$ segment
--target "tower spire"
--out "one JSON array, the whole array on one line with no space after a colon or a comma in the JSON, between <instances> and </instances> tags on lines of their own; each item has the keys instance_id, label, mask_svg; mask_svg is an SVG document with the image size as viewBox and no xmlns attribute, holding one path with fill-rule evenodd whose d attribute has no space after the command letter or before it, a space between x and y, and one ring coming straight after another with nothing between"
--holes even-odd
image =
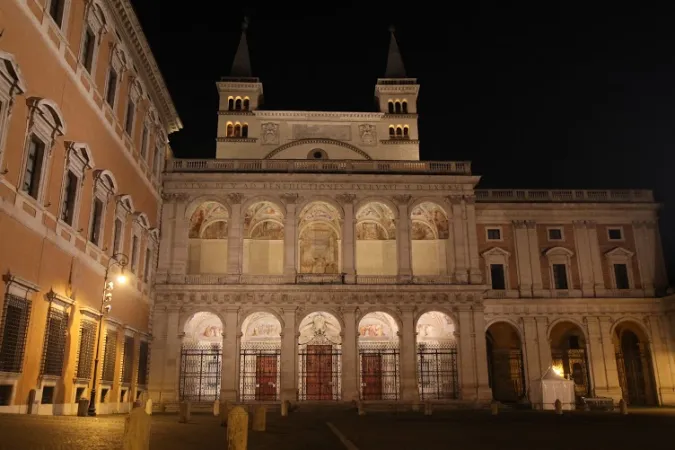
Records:
<instances>
[{"instance_id":1,"label":"tower spire","mask_svg":"<svg viewBox=\"0 0 675 450\"><path fill-rule=\"evenodd\" d=\"M247 43L246 32L249 21L248 17L244 17L242 24L242 32L238 48L234 58L231 70L230 77L252 77L252 73L249 52Z\"/></svg>"},{"instance_id":2,"label":"tower spire","mask_svg":"<svg viewBox=\"0 0 675 450\"><path fill-rule=\"evenodd\" d=\"M407 78L403 62L397 43L394 33L396 28L392 25L389 27L390 35L390 43L387 64L385 74L385 78Z\"/></svg>"}]
</instances>

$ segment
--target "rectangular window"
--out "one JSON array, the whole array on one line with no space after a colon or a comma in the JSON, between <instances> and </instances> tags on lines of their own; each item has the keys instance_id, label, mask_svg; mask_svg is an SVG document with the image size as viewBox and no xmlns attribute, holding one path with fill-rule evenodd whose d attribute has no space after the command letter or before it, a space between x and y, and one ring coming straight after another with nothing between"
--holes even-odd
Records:
<instances>
[{"instance_id":1,"label":"rectangular window","mask_svg":"<svg viewBox=\"0 0 675 450\"><path fill-rule=\"evenodd\" d=\"M80 328L79 350L77 364L77 371L76 376L80 379L91 379L92 366L95 348L96 331L97 325L93 322L82 320Z\"/></svg>"},{"instance_id":2,"label":"rectangular window","mask_svg":"<svg viewBox=\"0 0 675 450\"><path fill-rule=\"evenodd\" d=\"M118 76L116 70L111 66L109 69L108 78L108 82L106 94L106 102L112 107L114 107L116 92Z\"/></svg>"},{"instance_id":3,"label":"rectangular window","mask_svg":"<svg viewBox=\"0 0 675 450\"><path fill-rule=\"evenodd\" d=\"M504 290L506 289L504 265L500 264L491 264L490 267L491 280L492 290Z\"/></svg>"},{"instance_id":4,"label":"rectangular window","mask_svg":"<svg viewBox=\"0 0 675 450\"><path fill-rule=\"evenodd\" d=\"M82 48L82 53L81 57L83 65L87 71L91 74L93 65L95 48L96 46L96 37L94 33L88 25L85 31Z\"/></svg>"},{"instance_id":5,"label":"rectangular window","mask_svg":"<svg viewBox=\"0 0 675 450\"><path fill-rule=\"evenodd\" d=\"M99 247L100 239L101 229L103 214L103 202L99 198L95 198L93 203L92 222L92 226L90 232L90 242L91 242Z\"/></svg>"},{"instance_id":6,"label":"rectangular window","mask_svg":"<svg viewBox=\"0 0 675 450\"><path fill-rule=\"evenodd\" d=\"M161 170L161 152L159 146L157 149L156 147L153 163L153 171L156 177L159 177Z\"/></svg>"},{"instance_id":7,"label":"rectangular window","mask_svg":"<svg viewBox=\"0 0 675 450\"><path fill-rule=\"evenodd\" d=\"M61 220L71 226L73 225L74 214L75 210L76 199L79 179L73 172L69 170L66 176L64 190L63 201L61 211Z\"/></svg>"},{"instance_id":8,"label":"rectangular window","mask_svg":"<svg viewBox=\"0 0 675 450\"><path fill-rule=\"evenodd\" d=\"M122 383L131 383L132 379L133 370L134 348L134 338L131 336L125 336L123 353L122 370L122 377L121 379Z\"/></svg>"},{"instance_id":9,"label":"rectangular window","mask_svg":"<svg viewBox=\"0 0 675 450\"><path fill-rule=\"evenodd\" d=\"M107 330L105 338L104 353L102 372L102 381L110 382L114 381L114 370L116 355L117 333L116 331Z\"/></svg>"},{"instance_id":10,"label":"rectangular window","mask_svg":"<svg viewBox=\"0 0 675 450\"><path fill-rule=\"evenodd\" d=\"M120 253L121 249L121 243L123 228L123 224L121 219L116 218L114 224L114 232L113 253Z\"/></svg>"},{"instance_id":11,"label":"rectangular window","mask_svg":"<svg viewBox=\"0 0 675 450\"><path fill-rule=\"evenodd\" d=\"M609 228L608 231L608 239L611 240L622 240L623 238L622 233L622 229L620 228Z\"/></svg>"},{"instance_id":12,"label":"rectangular window","mask_svg":"<svg viewBox=\"0 0 675 450\"><path fill-rule=\"evenodd\" d=\"M137 236L134 235L132 239L131 260L131 270L133 273L137 273L138 265L138 254L139 250L138 248L139 244L139 240Z\"/></svg>"},{"instance_id":13,"label":"rectangular window","mask_svg":"<svg viewBox=\"0 0 675 450\"><path fill-rule=\"evenodd\" d=\"M561 241L563 240L563 236L562 229L558 228L552 228L548 230L548 240L551 241Z\"/></svg>"},{"instance_id":14,"label":"rectangular window","mask_svg":"<svg viewBox=\"0 0 675 450\"><path fill-rule=\"evenodd\" d=\"M21 373L22 369L27 333L31 310L31 303L27 299L10 294L6 294L3 311L2 324L2 330L0 346L0 371L5 372Z\"/></svg>"},{"instance_id":15,"label":"rectangular window","mask_svg":"<svg viewBox=\"0 0 675 450\"><path fill-rule=\"evenodd\" d=\"M140 344L138 373L137 384L143 386L147 384L147 374L149 355L149 345L147 341L141 341Z\"/></svg>"},{"instance_id":16,"label":"rectangular window","mask_svg":"<svg viewBox=\"0 0 675 450\"><path fill-rule=\"evenodd\" d=\"M487 231L487 239L490 240L501 240L501 230L498 228L488 228Z\"/></svg>"},{"instance_id":17,"label":"rectangular window","mask_svg":"<svg viewBox=\"0 0 675 450\"><path fill-rule=\"evenodd\" d=\"M64 16L65 6L65 0L51 0L49 8L49 13L52 18L57 25L62 28Z\"/></svg>"},{"instance_id":18,"label":"rectangular window","mask_svg":"<svg viewBox=\"0 0 675 450\"><path fill-rule=\"evenodd\" d=\"M553 264L552 268L554 281L554 289L559 290L563 290L568 289L568 284L566 270L566 264Z\"/></svg>"},{"instance_id":19,"label":"rectangular window","mask_svg":"<svg viewBox=\"0 0 675 450\"><path fill-rule=\"evenodd\" d=\"M66 338L68 323L68 314L64 311L51 306L48 313L46 330L45 331L45 341L43 354L42 373L44 375L61 376L62 374L66 343Z\"/></svg>"},{"instance_id":20,"label":"rectangular window","mask_svg":"<svg viewBox=\"0 0 675 450\"><path fill-rule=\"evenodd\" d=\"M45 148L45 144L38 138L34 135L31 135L28 146L27 158L22 187L22 190L35 199L38 198L43 160Z\"/></svg>"},{"instance_id":21,"label":"rectangular window","mask_svg":"<svg viewBox=\"0 0 675 450\"><path fill-rule=\"evenodd\" d=\"M150 247L146 248L144 266L144 282L148 283L150 276L150 269L151 265L152 253Z\"/></svg>"},{"instance_id":22,"label":"rectangular window","mask_svg":"<svg viewBox=\"0 0 675 450\"><path fill-rule=\"evenodd\" d=\"M135 106L133 101L130 97L127 106L125 125L125 130L128 135L131 135L133 130L135 110Z\"/></svg>"},{"instance_id":23,"label":"rectangular window","mask_svg":"<svg viewBox=\"0 0 675 450\"><path fill-rule=\"evenodd\" d=\"M143 126L141 141L141 151L140 153L143 160L145 160L147 156L147 152L149 136L149 131L146 123Z\"/></svg>"},{"instance_id":24,"label":"rectangular window","mask_svg":"<svg viewBox=\"0 0 675 450\"><path fill-rule=\"evenodd\" d=\"M617 289L629 289L630 287L629 279L628 274L628 269L626 264L613 264L615 279Z\"/></svg>"}]
</instances>

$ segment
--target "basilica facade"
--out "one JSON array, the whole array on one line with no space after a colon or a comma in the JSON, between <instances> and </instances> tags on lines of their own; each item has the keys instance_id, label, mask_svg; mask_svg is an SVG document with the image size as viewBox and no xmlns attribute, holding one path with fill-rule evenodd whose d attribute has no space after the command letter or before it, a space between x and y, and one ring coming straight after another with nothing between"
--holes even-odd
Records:
<instances>
[{"instance_id":1,"label":"basilica facade","mask_svg":"<svg viewBox=\"0 0 675 450\"><path fill-rule=\"evenodd\" d=\"M658 206L649 191L571 190L481 190L469 162L420 161L417 122L418 80L407 76L393 33L385 76L374 85L379 112L270 111L261 109L263 84L252 74L244 32L230 75L217 83L220 98L216 159L169 159L164 179L159 260L156 276L149 392L155 403L232 401L237 402L429 402L484 404L494 399L504 402L527 402L532 387L550 368L574 382L576 396L622 398L630 404L675 404L672 309L664 296L667 283L657 223Z\"/></svg>"}]
</instances>

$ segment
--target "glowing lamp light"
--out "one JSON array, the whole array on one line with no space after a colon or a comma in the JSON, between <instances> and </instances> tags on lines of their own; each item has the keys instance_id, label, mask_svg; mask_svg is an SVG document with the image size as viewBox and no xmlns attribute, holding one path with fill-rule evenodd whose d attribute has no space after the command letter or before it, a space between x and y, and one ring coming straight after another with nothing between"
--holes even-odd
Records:
<instances>
[{"instance_id":1,"label":"glowing lamp light","mask_svg":"<svg viewBox=\"0 0 675 450\"><path fill-rule=\"evenodd\" d=\"M125 284L127 281L127 276L122 273L117 276L117 282L121 284Z\"/></svg>"},{"instance_id":2,"label":"glowing lamp light","mask_svg":"<svg viewBox=\"0 0 675 450\"><path fill-rule=\"evenodd\" d=\"M563 366L557 365L553 366L552 365L552 369L555 374L561 377L564 377L564 371L562 367Z\"/></svg>"}]
</instances>

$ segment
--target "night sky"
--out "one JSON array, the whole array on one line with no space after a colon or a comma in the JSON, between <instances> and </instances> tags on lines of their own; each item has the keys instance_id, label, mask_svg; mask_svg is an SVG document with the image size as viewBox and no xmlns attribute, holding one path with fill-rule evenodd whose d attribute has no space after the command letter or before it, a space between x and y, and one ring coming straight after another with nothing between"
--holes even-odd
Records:
<instances>
[{"instance_id":1,"label":"night sky","mask_svg":"<svg viewBox=\"0 0 675 450\"><path fill-rule=\"evenodd\" d=\"M253 72L263 82L266 110L374 111L374 83L384 74L389 38L388 28L393 22L408 76L417 77L421 86L418 106L422 160L472 160L474 173L482 176L481 188L503 188L654 189L657 200L666 204L661 214L661 229L671 280L675 281L675 199L672 165L675 146L675 30L672 9L649 9L640 2L590 8L591 2L510 5L475 1L469 5L418 1L399 8L395 2L371 2L337 8L319 6L294 7L291 1L272 7L243 9L234 2L199 2L195 8L172 6L180 3L132 0L185 128L169 137L176 157L199 158L214 157L218 98L215 81L229 74L244 15L250 16L248 36Z\"/></svg>"}]
</instances>

